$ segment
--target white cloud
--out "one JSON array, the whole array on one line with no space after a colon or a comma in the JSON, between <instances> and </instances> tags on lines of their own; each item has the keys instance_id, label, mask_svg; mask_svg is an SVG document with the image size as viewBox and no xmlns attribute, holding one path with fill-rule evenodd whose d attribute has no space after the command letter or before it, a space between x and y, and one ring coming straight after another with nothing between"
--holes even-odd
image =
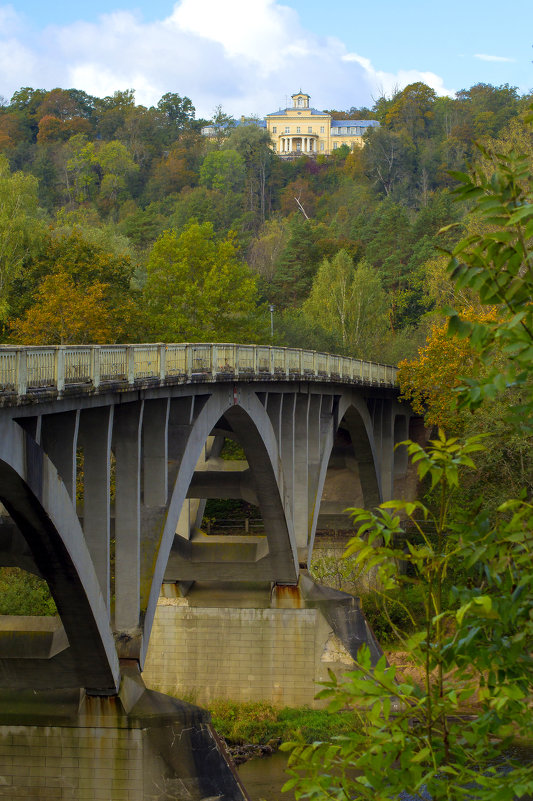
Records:
<instances>
[{"instance_id":1,"label":"white cloud","mask_svg":"<svg viewBox=\"0 0 533 801\"><path fill-rule=\"evenodd\" d=\"M209 117L219 102L227 112L235 115L255 113L263 115L286 105L286 96L301 88L311 94L311 103L318 108L344 108L371 103L373 98L416 81L425 81L439 94L450 94L440 77L430 72L403 71L393 74L379 71L365 58L349 52L339 39L318 36L303 28L295 11L275 0L180 0L166 19L148 23L137 14L126 11L104 14L94 23L80 22L62 26L50 26L36 35L25 28L22 17L18 17L11 6L0 6L0 93L9 96L20 86L79 88L100 97L119 89L135 88L137 102L152 105L166 92L173 91L190 97L197 109L197 116Z\"/></svg>"},{"instance_id":2,"label":"white cloud","mask_svg":"<svg viewBox=\"0 0 533 801\"><path fill-rule=\"evenodd\" d=\"M515 63L516 59L512 58L493 55L483 54L476 54L473 56L477 59L488 62L500 62Z\"/></svg>"},{"instance_id":3,"label":"white cloud","mask_svg":"<svg viewBox=\"0 0 533 801\"><path fill-rule=\"evenodd\" d=\"M347 53L342 60L349 62L358 62L365 70L369 80L374 89L373 97L381 95L390 95L395 91L415 82L422 82L430 86L440 96L454 96L455 90L445 88L441 77L432 72L412 70L400 70L396 73L389 73L375 69L370 60L355 53Z\"/></svg>"}]
</instances>

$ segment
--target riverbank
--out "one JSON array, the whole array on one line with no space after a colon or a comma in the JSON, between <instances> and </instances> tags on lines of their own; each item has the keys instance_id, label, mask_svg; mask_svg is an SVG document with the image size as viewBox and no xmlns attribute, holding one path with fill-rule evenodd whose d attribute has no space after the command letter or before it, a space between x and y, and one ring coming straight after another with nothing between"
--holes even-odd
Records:
<instances>
[{"instance_id":1,"label":"riverbank","mask_svg":"<svg viewBox=\"0 0 533 801\"><path fill-rule=\"evenodd\" d=\"M334 713L302 707L297 708L287 707L278 708L266 702L239 703L234 701L216 700L207 706L217 733L222 737L237 764L259 756L267 756L275 753L282 742L299 738L308 743L320 740L327 740L334 736L346 733L360 726L360 717L357 712L345 711Z\"/></svg>"}]
</instances>

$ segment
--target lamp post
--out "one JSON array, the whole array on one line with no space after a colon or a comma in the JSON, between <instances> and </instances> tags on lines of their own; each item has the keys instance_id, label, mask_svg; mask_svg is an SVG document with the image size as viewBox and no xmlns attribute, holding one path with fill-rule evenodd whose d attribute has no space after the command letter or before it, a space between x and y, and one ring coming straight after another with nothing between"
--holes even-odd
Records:
<instances>
[{"instance_id":1,"label":"lamp post","mask_svg":"<svg viewBox=\"0 0 533 801\"><path fill-rule=\"evenodd\" d=\"M274 332L274 320L273 315L275 307L273 304L269 304L270 318L271 336L271 340L273 340Z\"/></svg>"}]
</instances>

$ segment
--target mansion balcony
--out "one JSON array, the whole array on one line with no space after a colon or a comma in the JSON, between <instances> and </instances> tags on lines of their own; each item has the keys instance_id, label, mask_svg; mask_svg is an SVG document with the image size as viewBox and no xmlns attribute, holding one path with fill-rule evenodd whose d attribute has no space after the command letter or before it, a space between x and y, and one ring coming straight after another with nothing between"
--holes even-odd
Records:
<instances>
[{"instance_id":1,"label":"mansion balcony","mask_svg":"<svg viewBox=\"0 0 533 801\"><path fill-rule=\"evenodd\" d=\"M314 133L306 134L282 134L278 136L277 151L278 156L294 156L303 154L310 155L317 155L317 150L318 134Z\"/></svg>"}]
</instances>

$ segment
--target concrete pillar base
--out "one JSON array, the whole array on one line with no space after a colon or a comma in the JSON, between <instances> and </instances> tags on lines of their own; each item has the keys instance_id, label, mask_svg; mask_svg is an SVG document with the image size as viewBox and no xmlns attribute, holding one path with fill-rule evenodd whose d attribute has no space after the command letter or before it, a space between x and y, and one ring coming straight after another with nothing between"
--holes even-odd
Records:
<instances>
[{"instance_id":1,"label":"concrete pillar base","mask_svg":"<svg viewBox=\"0 0 533 801\"><path fill-rule=\"evenodd\" d=\"M357 651L364 641L368 644L375 664L382 652L361 610L357 599L350 595L316 584L306 572L301 572L298 586L253 582L196 582L184 597L175 584L164 584L154 623L143 676L146 684L165 692L194 698L197 703L205 704L214 699L226 699L244 702L262 700L281 706L324 706L325 702L315 700L319 682L328 681L328 668L340 675L354 668Z\"/></svg>"},{"instance_id":2,"label":"concrete pillar base","mask_svg":"<svg viewBox=\"0 0 533 801\"><path fill-rule=\"evenodd\" d=\"M89 697L77 690L64 691L0 693L0 798L63 801L156 801L171 798L186 798L192 801L215 797L225 801L246 801L247 796L224 753L205 710L146 689L135 664L123 666L121 691L119 697L105 698Z\"/></svg>"}]
</instances>

